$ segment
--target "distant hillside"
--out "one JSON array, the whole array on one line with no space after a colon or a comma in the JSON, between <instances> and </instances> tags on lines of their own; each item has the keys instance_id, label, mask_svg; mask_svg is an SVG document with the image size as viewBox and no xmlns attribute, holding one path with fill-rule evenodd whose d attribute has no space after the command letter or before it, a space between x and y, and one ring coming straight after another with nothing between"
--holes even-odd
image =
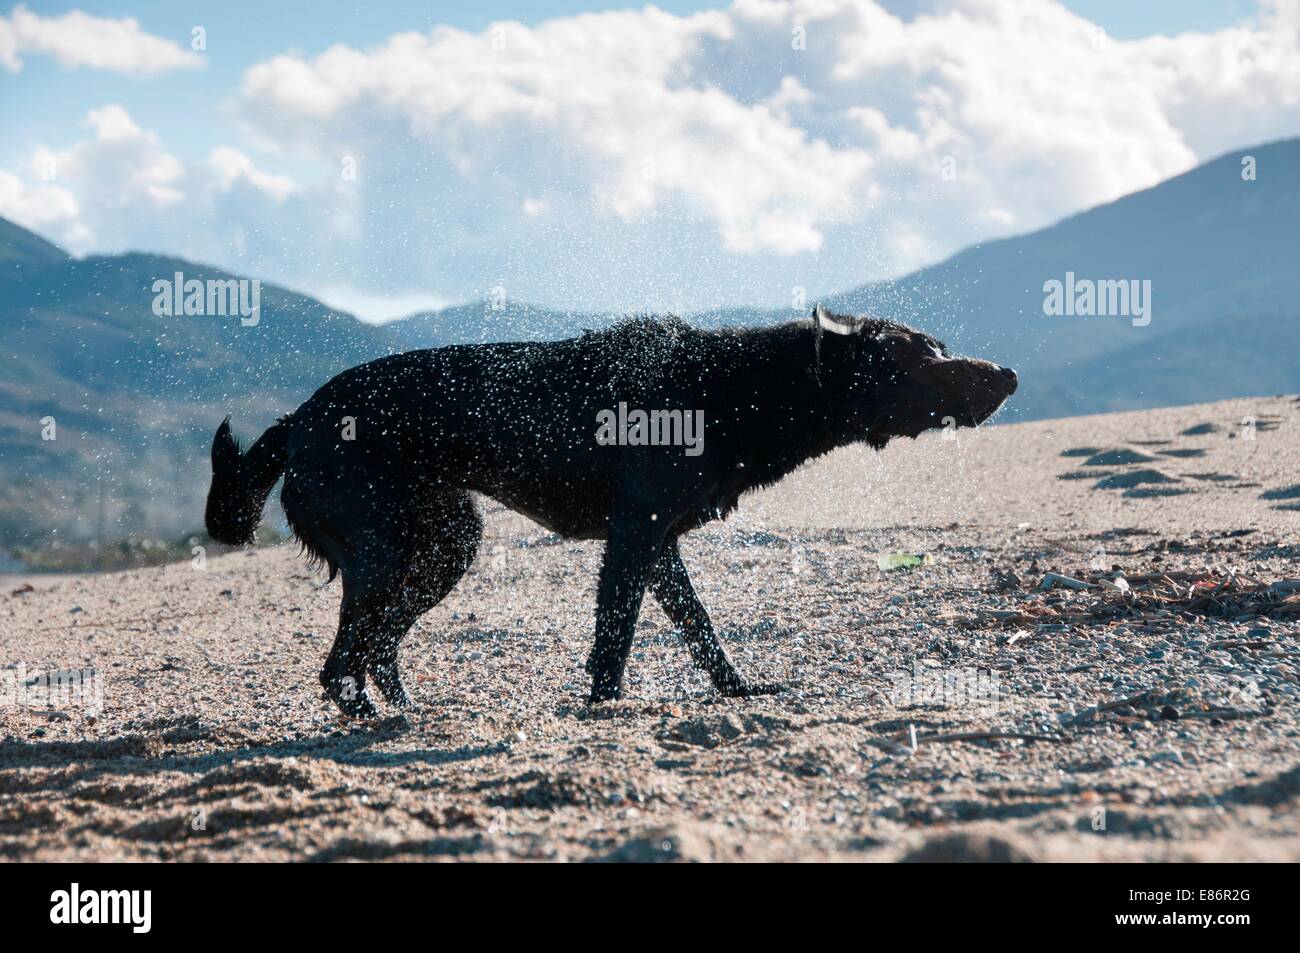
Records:
<instances>
[{"instance_id":1,"label":"distant hillside","mask_svg":"<svg viewBox=\"0 0 1300 953\"><path fill-rule=\"evenodd\" d=\"M467 344L506 340L557 340L576 335L583 330L603 327L617 319L615 315L590 312L567 312L550 310L507 300L494 307L481 300L430 312L421 312L385 326L410 348L436 347L450 344Z\"/></svg>"},{"instance_id":2,"label":"distant hillside","mask_svg":"<svg viewBox=\"0 0 1300 953\"><path fill-rule=\"evenodd\" d=\"M180 272L187 278L228 280L236 276L183 260L140 254L75 259L28 230L0 221L0 546L120 536L133 532L172 533L198 528L208 479L207 444L218 420L232 412L238 431L251 437L341 369L392 351L489 340L562 338L615 321L616 315L550 310L508 301L495 308L481 302L420 314L377 329L300 294L265 284L259 324L244 328L237 317L155 316L153 282ZM1300 140L1288 140L1228 155L1159 185L1021 237L982 244L896 281L869 285L826 299L841 309L897 318L938 333L954 348L1016 366L1023 384L1001 420L1093 413L1300 391L1300 267ZM1145 328L1123 318L1049 317L1043 313L1043 284L1071 272L1080 278L1150 280L1153 318ZM686 316L701 326L788 321L793 312L732 308ZM1241 156L1254 156L1257 179L1243 182ZM57 440L41 440L43 418L56 420Z\"/></svg>"},{"instance_id":3,"label":"distant hillside","mask_svg":"<svg viewBox=\"0 0 1300 953\"><path fill-rule=\"evenodd\" d=\"M69 256L55 245L7 220L0 218L0 265L9 264L45 264L67 260Z\"/></svg>"},{"instance_id":4,"label":"distant hillside","mask_svg":"<svg viewBox=\"0 0 1300 953\"><path fill-rule=\"evenodd\" d=\"M262 285L260 319L255 326L243 326L237 316L158 316L152 312L155 279L231 279L228 273L182 260L137 254L75 260L5 221L0 294L0 445L4 448L0 489L0 544L91 538L101 531L100 486L106 539L138 531L179 532L199 527L208 476L207 447L213 430L227 412L234 414L239 431L254 436L278 414L293 409L334 372L405 346L390 332L361 323L310 298L270 285ZM55 440L42 440L46 418L54 418Z\"/></svg>"},{"instance_id":5,"label":"distant hillside","mask_svg":"<svg viewBox=\"0 0 1300 953\"><path fill-rule=\"evenodd\" d=\"M1041 417L1062 417L1080 414L1209 402L1244 396L1270 396L1295 393L1300 387L1300 320L1295 317L1258 317L1219 322L1204 322L1063 368L1038 384L1035 407Z\"/></svg>"},{"instance_id":6,"label":"distant hillside","mask_svg":"<svg viewBox=\"0 0 1300 953\"><path fill-rule=\"evenodd\" d=\"M1030 234L974 246L945 261L893 281L871 284L824 299L842 310L895 318L935 332L955 349L1012 365L1020 371L1022 385L1005 419L1027 419L1144 408L1300 389L1300 364L1293 351L1244 328L1272 327L1276 343L1292 340L1291 324L1300 320L1300 138L1231 153L1170 180ZM517 338L556 339L613 321L610 315L557 312L513 303L495 311L474 303L397 321L389 327L413 346ZM1045 316L1043 283L1064 280L1068 271L1078 278L1150 280L1152 297L1151 323L1136 328L1129 317ZM708 327L788 321L794 312L730 307L687 316L694 323ZM1254 157L1256 179L1243 181L1241 158Z\"/></svg>"},{"instance_id":7,"label":"distant hillside","mask_svg":"<svg viewBox=\"0 0 1300 953\"><path fill-rule=\"evenodd\" d=\"M1029 235L982 244L896 281L869 285L831 298L834 305L899 318L936 331L954 346L1017 367L1023 381L1013 412L1026 418L1117 409L1117 394L1126 394L1119 407L1132 409L1258 393L1263 379L1286 381L1289 392L1300 388L1300 364L1291 352L1263 343L1235 366L1226 365L1217 346L1195 355L1175 342L1182 334L1207 344L1218 341L1239 352L1244 342L1232 340L1243 320L1300 318L1300 138L1231 153L1154 187L1082 213ZM1045 316L1043 284L1072 272L1081 279L1150 279L1153 299L1152 323L1140 328L1123 318ZM1132 371L1159 364L1168 370L1138 387L1105 372L1109 354ZM1254 156L1256 180L1243 181L1241 159ZM1069 406L1061 404L1062 386L1080 398ZM1213 390L1196 390L1197 380L1216 381Z\"/></svg>"}]
</instances>

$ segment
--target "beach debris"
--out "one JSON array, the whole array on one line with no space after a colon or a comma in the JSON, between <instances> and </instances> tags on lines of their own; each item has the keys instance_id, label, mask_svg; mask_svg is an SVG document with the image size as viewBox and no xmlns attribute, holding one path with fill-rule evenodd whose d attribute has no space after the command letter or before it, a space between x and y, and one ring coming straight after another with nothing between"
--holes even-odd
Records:
<instances>
[{"instance_id":1,"label":"beach debris","mask_svg":"<svg viewBox=\"0 0 1300 953\"><path fill-rule=\"evenodd\" d=\"M11 597L20 597L31 593L35 591L34 586L30 583L26 583L21 586L11 591Z\"/></svg>"},{"instance_id":2,"label":"beach debris","mask_svg":"<svg viewBox=\"0 0 1300 953\"><path fill-rule=\"evenodd\" d=\"M933 564L934 560L931 554L916 554L896 552L880 554L877 559L878 568L883 571L891 571L901 569L909 569Z\"/></svg>"},{"instance_id":3,"label":"beach debris","mask_svg":"<svg viewBox=\"0 0 1300 953\"><path fill-rule=\"evenodd\" d=\"M1212 617L1243 621L1257 617L1300 618L1300 579L1284 579L1267 583L1239 571L1206 569L1132 574L1091 572L1080 578L1054 572L1046 573L1037 587L1012 609L979 609L974 617L964 619L966 625L1022 626L1031 622L1039 627L1070 624L1129 623L1168 625L1187 617ZM1275 640L1257 639L1222 646L1260 649L1272 644ZM1077 597L1059 594L1059 589L1080 593Z\"/></svg>"},{"instance_id":4,"label":"beach debris","mask_svg":"<svg viewBox=\"0 0 1300 953\"><path fill-rule=\"evenodd\" d=\"M1082 590L1096 588L1096 584L1053 572L1048 572L1039 583L1038 590L1042 591L1058 586L1076 590Z\"/></svg>"}]
</instances>

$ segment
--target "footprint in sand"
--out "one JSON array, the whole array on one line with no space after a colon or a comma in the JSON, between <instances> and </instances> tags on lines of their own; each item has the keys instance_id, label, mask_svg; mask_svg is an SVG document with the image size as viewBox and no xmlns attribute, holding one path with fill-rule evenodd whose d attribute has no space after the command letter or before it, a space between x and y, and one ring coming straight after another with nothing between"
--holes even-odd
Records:
<instances>
[{"instance_id":1,"label":"footprint in sand","mask_svg":"<svg viewBox=\"0 0 1300 953\"><path fill-rule=\"evenodd\" d=\"M1158 451L1163 456L1178 458L1195 458L1204 456L1207 451L1203 448L1180 448Z\"/></svg>"},{"instance_id":2,"label":"footprint in sand","mask_svg":"<svg viewBox=\"0 0 1300 953\"><path fill-rule=\"evenodd\" d=\"M1072 470L1059 474L1057 478L1061 480L1071 480L1094 479L1111 475L1108 471Z\"/></svg>"},{"instance_id":3,"label":"footprint in sand","mask_svg":"<svg viewBox=\"0 0 1300 953\"><path fill-rule=\"evenodd\" d=\"M1182 495L1195 492L1192 488L1176 486L1140 486L1125 490L1123 496L1127 498L1143 498L1164 497Z\"/></svg>"},{"instance_id":4,"label":"footprint in sand","mask_svg":"<svg viewBox=\"0 0 1300 953\"><path fill-rule=\"evenodd\" d=\"M1300 501L1300 484L1296 484L1289 487L1267 490L1259 495L1259 499L1270 501ZM1300 502L1288 502L1272 508L1278 510L1293 511L1300 510Z\"/></svg>"},{"instance_id":5,"label":"footprint in sand","mask_svg":"<svg viewBox=\"0 0 1300 953\"><path fill-rule=\"evenodd\" d=\"M1199 436L1222 432L1223 428L1216 424L1211 422L1204 422L1183 430L1180 435L1183 436Z\"/></svg>"},{"instance_id":6,"label":"footprint in sand","mask_svg":"<svg viewBox=\"0 0 1300 953\"><path fill-rule=\"evenodd\" d=\"M1124 466L1141 463L1153 462L1157 458L1145 452L1131 447L1119 446L1098 450L1084 461L1084 466L1100 467L1105 466Z\"/></svg>"},{"instance_id":7,"label":"footprint in sand","mask_svg":"<svg viewBox=\"0 0 1300 953\"><path fill-rule=\"evenodd\" d=\"M1143 468L1123 472L1115 473L1101 479L1094 485L1094 489L1120 489L1131 490L1142 487L1154 485L1170 485L1179 483L1179 479L1154 468ZM1129 492L1125 495L1134 495Z\"/></svg>"},{"instance_id":8,"label":"footprint in sand","mask_svg":"<svg viewBox=\"0 0 1300 953\"><path fill-rule=\"evenodd\" d=\"M1067 457L1089 457L1099 452L1100 448L1092 447L1078 447L1067 449L1061 452L1060 456Z\"/></svg>"}]
</instances>

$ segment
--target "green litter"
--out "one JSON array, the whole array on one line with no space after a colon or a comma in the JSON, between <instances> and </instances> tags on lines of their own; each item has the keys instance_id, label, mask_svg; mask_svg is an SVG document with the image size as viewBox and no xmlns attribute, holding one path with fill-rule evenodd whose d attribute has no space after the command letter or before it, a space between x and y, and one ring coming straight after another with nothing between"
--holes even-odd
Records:
<instances>
[{"instance_id":1,"label":"green litter","mask_svg":"<svg viewBox=\"0 0 1300 953\"><path fill-rule=\"evenodd\" d=\"M900 569L908 569L932 564L934 560L930 554L886 553L878 556L877 563L879 570L888 571Z\"/></svg>"}]
</instances>

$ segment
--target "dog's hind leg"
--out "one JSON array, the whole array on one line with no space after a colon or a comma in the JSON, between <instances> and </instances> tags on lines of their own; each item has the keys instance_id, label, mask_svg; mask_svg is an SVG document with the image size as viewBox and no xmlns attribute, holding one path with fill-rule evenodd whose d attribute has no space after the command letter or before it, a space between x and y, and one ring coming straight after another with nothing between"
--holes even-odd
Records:
<instances>
[{"instance_id":1,"label":"dog's hind leg","mask_svg":"<svg viewBox=\"0 0 1300 953\"><path fill-rule=\"evenodd\" d=\"M369 630L374 627L384 612L386 598L381 589L369 580L362 581L345 570L343 576L343 591L338 632L320 675L320 681L327 695L346 716L361 718L375 718L380 713L366 691L366 649Z\"/></svg>"},{"instance_id":2,"label":"dog's hind leg","mask_svg":"<svg viewBox=\"0 0 1300 953\"><path fill-rule=\"evenodd\" d=\"M338 633L319 677L327 695L347 716L365 718L378 716L378 710L366 691L367 668L374 648L392 630L410 560L417 538L419 508L406 480L394 480L377 467L367 466L364 459L341 458L333 454L323 458L293 458L287 468L282 499L291 526L308 551L341 574L343 583Z\"/></svg>"},{"instance_id":3,"label":"dog's hind leg","mask_svg":"<svg viewBox=\"0 0 1300 953\"><path fill-rule=\"evenodd\" d=\"M674 538L666 542L651 574L649 585L656 599L673 624L682 630L683 639L696 665L708 674L716 689L727 697L744 697L779 692L782 686L774 684L749 684L737 671L718 640L709 616L696 594Z\"/></svg>"},{"instance_id":4,"label":"dog's hind leg","mask_svg":"<svg viewBox=\"0 0 1300 953\"><path fill-rule=\"evenodd\" d=\"M474 559L482 534L483 524L472 499L467 493L459 492L431 497L422 503L416 523L412 530L411 553L401 584L400 593L369 640L366 667L375 684L388 702L399 707L410 707L412 703L402 684L398 666L398 650L401 640L417 619L439 603L455 586Z\"/></svg>"}]
</instances>

